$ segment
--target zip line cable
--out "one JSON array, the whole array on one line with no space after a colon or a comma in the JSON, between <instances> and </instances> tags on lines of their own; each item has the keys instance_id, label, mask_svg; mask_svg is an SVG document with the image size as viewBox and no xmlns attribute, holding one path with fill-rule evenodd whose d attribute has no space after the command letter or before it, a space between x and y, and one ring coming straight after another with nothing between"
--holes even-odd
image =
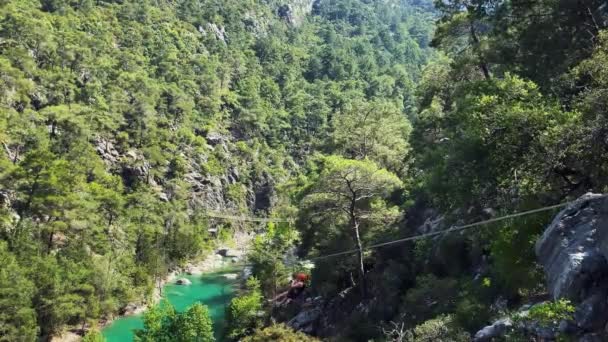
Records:
<instances>
[{"instance_id":1,"label":"zip line cable","mask_svg":"<svg viewBox=\"0 0 608 342\"><path fill-rule=\"evenodd\" d=\"M552 210L565 207L578 202L580 200L575 200L553 205L516 213L463 225L456 225L444 230L416 235L408 237L375 244L361 248L364 251L375 249L391 245L428 238L429 237L456 232L478 227L492 223L525 216L533 214ZM266 218L259 218L240 216L235 216L207 213L206 216L214 218L233 220L237 220L253 222L286 222L293 223L294 219L276 218L278 219ZM351 254L358 253L359 249L352 249L339 252L314 257L301 260L301 262L321 260L334 257ZM597 200L607 198L608 194L590 198L586 200Z\"/></svg>"},{"instance_id":2,"label":"zip line cable","mask_svg":"<svg viewBox=\"0 0 608 342\"><path fill-rule=\"evenodd\" d=\"M243 216L225 215L212 212L208 212L203 215L210 218L239 221L267 223L271 222L278 223L291 223L295 221L293 219L285 218L263 218Z\"/></svg>"},{"instance_id":3,"label":"zip line cable","mask_svg":"<svg viewBox=\"0 0 608 342\"><path fill-rule=\"evenodd\" d=\"M413 236L381 243L375 244L362 248L363 251L374 249L386 246L405 242L418 240L438 235L446 234L464 230L510 219L529 215L541 212L548 211L568 206L577 202L579 200L575 200L558 204L521 212L498 217L463 225L452 226L448 229ZM344 251L315 257L304 260L309 261L320 260L343 255L358 253L358 248ZM587 199L589 200L597 200L606 198L608 195L602 195L600 196Z\"/></svg>"}]
</instances>

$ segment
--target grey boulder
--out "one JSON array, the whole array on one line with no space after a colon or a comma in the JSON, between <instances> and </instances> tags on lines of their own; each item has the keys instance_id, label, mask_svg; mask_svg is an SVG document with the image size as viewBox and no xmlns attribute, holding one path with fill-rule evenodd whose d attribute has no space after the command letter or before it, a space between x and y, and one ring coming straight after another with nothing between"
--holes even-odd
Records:
<instances>
[{"instance_id":1,"label":"grey boulder","mask_svg":"<svg viewBox=\"0 0 608 342\"><path fill-rule=\"evenodd\" d=\"M577 302L585 299L599 287L606 286L605 281L608 277L608 199L596 194L587 194L560 212L536 243L536 254L545 271L549 293L556 299L565 297Z\"/></svg>"},{"instance_id":2,"label":"grey boulder","mask_svg":"<svg viewBox=\"0 0 608 342\"><path fill-rule=\"evenodd\" d=\"M483 328L476 333L472 341L478 342L482 342L491 341L492 339L504 336L513 326L512 320L508 318L504 318L497 321L490 325Z\"/></svg>"}]
</instances>

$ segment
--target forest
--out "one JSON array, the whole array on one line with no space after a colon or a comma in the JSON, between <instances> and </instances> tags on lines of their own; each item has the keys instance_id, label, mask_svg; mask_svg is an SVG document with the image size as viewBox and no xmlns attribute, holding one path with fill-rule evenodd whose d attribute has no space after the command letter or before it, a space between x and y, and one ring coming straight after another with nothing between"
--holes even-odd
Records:
<instances>
[{"instance_id":1,"label":"forest","mask_svg":"<svg viewBox=\"0 0 608 342\"><path fill-rule=\"evenodd\" d=\"M483 220L574 200L587 192L608 192L608 3L599 0L0 0L0 309L0 341L51 341L69 329L88 341L103 342L102 324L120 315L131 302L155 303L154 294L168 275L192 261L206 258L240 232L256 233L246 258L253 272L228 307L226 341L471 341L483 327L508 316L516 323L494 341L574 341L583 336L605 342L604 322L558 330L559 323L577 321L583 309L578 298L549 298L548 274L537 259L534 246L558 210L492 223L477 229L369 249L374 245ZM144 316L145 328L136 333L136 341L214 341L208 307L197 304L182 313L167 305L153 306ZM302 299L279 305L273 299L309 261L315 261ZM210 213L263 218L288 218L287 222L260 225L214 218ZM293 319L316 311L315 319L298 328ZM534 303L526 316L517 314L520 306ZM589 312L608 314L607 303Z\"/></svg>"}]
</instances>

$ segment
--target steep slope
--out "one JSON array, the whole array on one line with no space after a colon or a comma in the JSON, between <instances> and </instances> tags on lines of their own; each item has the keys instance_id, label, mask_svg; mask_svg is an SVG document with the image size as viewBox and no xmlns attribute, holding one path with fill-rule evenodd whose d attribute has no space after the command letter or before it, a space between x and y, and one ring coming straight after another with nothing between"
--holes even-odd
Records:
<instances>
[{"instance_id":1,"label":"steep slope","mask_svg":"<svg viewBox=\"0 0 608 342\"><path fill-rule=\"evenodd\" d=\"M436 340L467 341L490 322L510 316L526 329L507 329L504 319L493 327L508 334L506 340L531 340L569 338L600 340L605 337L596 333L604 320L590 318L602 316L606 301L602 285L604 262L600 252L586 247L602 237L598 230L586 224L561 229L549 228L554 235L549 250L558 259L551 263L546 255L537 260L533 246L550 224L553 212L544 212L485 225L472 230L364 251L362 247L486 219L554 205L590 192L603 193L607 190L606 165L606 107L607 8L605 1L589 0L578 1L554 0L528 2L447 0L434 2L438 11L437 29L431 44L442 51L425 69L417 85L415 114L410 117L413 125L405 192L373 197L361 185L372 179L359 177L370 165L349 166L345 160L339 169L325 158L309 169L307 182L302 182L298 199L302 200L298 228L302 234L301 253L305 259L349 252L316 260L310 300L296 316L293 326L327 337L360 341L381 338L397 341ZM549 290L555 294L556 279L567 283L576 278L573 289L584 294L550 299ZM588 207L575 215L601 225L604 217ZM369 154L364 143L343 156L356 159ZM351 197L343 189L361 195L345 207L343 199ZM372 160L395 172L376 155ZM564 265L571 273L555 272ZM586 234L576 236L570 228ZM547 267L548 278L538 260ZM590 252L577 253L581 247Z\"/></svg>"},{"instance_id":2,"label":"steep slope","mask_svg":"<svg viewBox=\"0 0 608 342\"><path fill-rule=\"evenodd\" d=\"M0 304L1 312L18 310L18 315L0 316L3 336L32 339L36 336L50 337L66 325L82 326L114 313L127 303L150 294L156 281L174 266L201 255L215 244L206 228L222 224L227 232L239 225L208 220L205 210L264 215L288 215L294 211L279 184L295 178L314 152L354 154L358 148L345 138L342 124L363 108L382 107L386 124L397 122L399 142L378 141L405 152L408 127L404 114L413 112L412 87L429 55L430 25L422 24L430 12L417 1L391 2L341 1L224 1L214 0L146 1L111 1L27 0L0 2L0 140L4 148L0 157L0 256L10 264L11 273L1 273L1 287L22 294ZM380 149L374 158L401 173L404 155Z\"/></svg>"}]
</instances>

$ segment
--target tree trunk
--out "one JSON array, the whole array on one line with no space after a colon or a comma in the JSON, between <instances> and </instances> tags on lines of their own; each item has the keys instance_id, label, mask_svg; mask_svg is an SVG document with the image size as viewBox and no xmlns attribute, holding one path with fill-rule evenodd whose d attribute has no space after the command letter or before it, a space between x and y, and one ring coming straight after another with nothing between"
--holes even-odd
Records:
<instances>
[{"instance_id":1,"label":"tree trunk","mask_svg":"<svg viewBox=\"0 0 608 342\"><path fill-rule=\"evenodd\" d=\"M470 30L471 38L474 44L474 49L475 49L479 59L479 66L482 71L484 76L486 80L490 80L491 79L491 75L487 63L484 59L479 49L480 47L480 41L476 31L475 28L473 20L471 19L469 25L470 23Z\"/></svg>"},{"instance_id":2,"label":"tree trunk","mask_svg":"<svg viewBox=\"0 0 608 342\"><path fill-rule=\"evenodd\" d=\"M360 284L359 285L361 293L362 298L366 298L366 288L365 273L363 259L363 249L360 237L359 230L359 224L355 218L353 221L353 225L358 252L358 266L359 280Z\"/></svg>"},{"instance_id":3,"label":"tree trunk","mask_svg":"<svg viewBox=\"0 0 608 342\"><path fill-rule=\"evenodd\" d=\"M39 177L40 179L41 169L36 175L33 183L28 192L28 196L27 200L25 204L22 208L17 211L19 216L18 220L12 233L11 241L9 241L9 246L13 248L16 241L20 236L21 226L23 222L25 214L29 211L31 205L36 191L37 191L38 183Z\"/></svg>"},{"instance_id":4,"label":"tree trunk","mask_svg":"<svg viewBox=\"0 0 608 342\"><path fill-rule=\"evenodd\" d=\"M47 243L47 255L51 253L53 245L54 231L51 231L49 235L49 237Z\"/></svg>"}]
</instances>

